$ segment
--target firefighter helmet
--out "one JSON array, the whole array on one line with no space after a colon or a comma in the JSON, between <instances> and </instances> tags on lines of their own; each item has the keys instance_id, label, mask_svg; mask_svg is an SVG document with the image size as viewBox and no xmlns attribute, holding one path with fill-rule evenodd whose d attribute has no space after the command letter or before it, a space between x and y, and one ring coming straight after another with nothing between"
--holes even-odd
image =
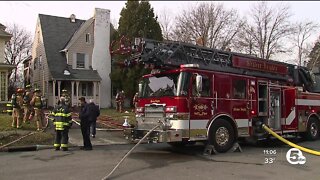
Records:
<instances>
[{"instance_id":1,"label":"firefighter helmet","mask_svg":"<svg viewBox=\"0 0 320 180\"><path fill-rule=\"evenodd\" d=\"M24 90L20 88L18 88L16 92L19 93L24 93Z\"/></svg>"},{"instance_id":2,"label":"firefighter helmet","mask_svg":"<svg viewBox=\"0 0 320 180\"><path fill-rule=\"evenodd\" d=\"M36 92L41 92L40 89L37 88L33 91Z\"/></svg>"}]
</instances>

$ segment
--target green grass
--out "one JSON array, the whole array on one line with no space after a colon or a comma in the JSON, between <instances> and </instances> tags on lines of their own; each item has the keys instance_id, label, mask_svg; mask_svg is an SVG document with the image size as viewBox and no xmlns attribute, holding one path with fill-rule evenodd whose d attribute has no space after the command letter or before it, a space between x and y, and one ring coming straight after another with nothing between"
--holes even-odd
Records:
<instances>
[{"instance_id":1,"label":"green grass","mask_svg":"<svg viewBox=\"0 0 320 180\"><path fill-rule=\"evenodd\" d=\"M23 134L16 132L19 131L15 128L11 127L12 121L12 117L7 114L1 114L0 117L0 133L4 131L8 131L12 132L6 135L1 135L0 138L0 146L6 144L15 140L23 136ZM29 136L11 145L17 146L15 145L36 145L36 144L40 145L44 145L48 144L51 145L54 137L52 133L48 132L40 132ZM35 121L33 121L29 124L22 123L22 127L21 130L34 131L37 129L36 126Z\"/></svg>"},{"instance_id":2,"label":"green grass","mask_svg":"<svg viewBox=\"0 0 320 180\"><path fill-rule=\"evenodd\" d=\"M12 117L7 114L1 114L0 117L0 131L12 130L15 129L11 127L12 119Z\"/></svg>"},{"instance_id":3,"label":"green grass","mask_svg":"<svg viewBox=\"0 0 320 180\"><path fill-rule=\"evenodd\" d=\"M13 146L32 145L51 145L53 144L54 136L53 134L46 132L40 132L31 135L9 146ZM8 136L0 138L0 146L1 146L8 143L13 141L23 136L24 135L18 134L11 134Z\"/></svg>"},{"instance_id":4,"label":"green grass","mask_svg":"<svg viewBox=\"0 0 320 180\"><path fill-rule=\"evenodd\" d=\"M12 121L12 116L10 116L7 114L1 114L0 117L0 131L4 131L15 130L16 128L11 127ZM24 130L28 130L33 131L37 129L36 126L35 121L31 121L33 122L30 122L30 124L22 123L20 121L20 124L22 124L22 129Z\"/></svg>"}]
</instances>

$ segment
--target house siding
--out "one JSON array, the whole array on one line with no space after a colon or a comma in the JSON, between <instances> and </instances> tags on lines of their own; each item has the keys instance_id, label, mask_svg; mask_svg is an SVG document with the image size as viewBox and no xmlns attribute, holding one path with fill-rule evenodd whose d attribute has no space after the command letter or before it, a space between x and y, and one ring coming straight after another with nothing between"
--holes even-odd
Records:
<instances>
[{"instance_id":1,"label":"house siding","mask_svg":"<svg viewBox=\"0 0 320 180\"><path fill-rule=\"evenodd\" d=\"M0 65L0 109L2 112L4 105L4 103L7 103L8 99L8 95L9 77L8 79L9 71L14 67L9 67ZM0 37L0 63L5 63L5 53L4 55L5 50L5 46L6 42L11 38L5 37Z\"/></svg>"},{"instance_id":2,"label":"house siding","mask_svg":"<svg viewBox=\"0 0 320 180\"><path fill-rule=\"evenodd\" d=\"M0 51L1 49L0 54L0 63L4 63L5 61L4 56L5 42L3 39L0 39Z\"/></svg>"},{"instance_id":3,"label":"house siding","mask_svg":"<svg viewBox=\"0 0 320 180\"><path fill-rule=\"evenodd\" d=\"M67 54L68 64L72 66L72 68L76 68L76 53L82 53L86 54L85 58L87 62L85 63L88 63L85 68L88 69L90 65L91 67L92 65L92 56L94 41L93 35L94 31L94 24L92 23L79 37L70 47L68 50ZM90 35L90 43L86 43L86 34L89 33Z\"/></svg>"},{"instance_id":4,"label":"house siding","mask_svg":"<svg viewBox=\"0 0 320 180\"><path fill-rule=\"evenodd\" d=\"M52 79L49 71L48 66L45 50L40 22L38 17L38 19L36 27L35 36L32 48L32 57L31 68L30 68L32 72L30 73L31 83L35 85L41 90L43 95L48 98L48 95L52 95L52 89L51 92L49 87L48 89L48 83L45 83ZM39 59L40 55L42 60L41 64L42 63L41 67L39 67ZM38 68L34 69L35 60L37 57L37 67Z\"/></svg>"}]
</instances>

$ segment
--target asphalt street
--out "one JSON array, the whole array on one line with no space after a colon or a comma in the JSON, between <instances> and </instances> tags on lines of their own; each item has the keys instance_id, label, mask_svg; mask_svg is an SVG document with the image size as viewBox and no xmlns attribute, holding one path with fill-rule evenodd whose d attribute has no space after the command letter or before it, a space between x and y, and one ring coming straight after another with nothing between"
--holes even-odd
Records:
<instances>
[{"instance_id":1,"label":"asphalt street","mask_svg":"<svg viewBox=\"0 0 320 180\"><path fill-rule=\"evenodd\" d=\"M135 149L113 174L110 179L138 179L145 180L156 179L164 179L168 180L175 179L181 180L190 179L219 179L228 180L234 179L257 180L272 179L291 180L312 179L316 180L320 179L320 173L319 169L320 163L319 157L305 153L302 155L306 157L306 164L291 165L286 158L286 154L290 147L277 142L266 145L241 144L243 152L231 152L208 156L203 155L204 146L201 145L189 146L181 148L175 148L165 144L142 144ZM74 128L70 130L70 142L75 145L68 152L58 151L51 149L46 149L37 151L21 152L4 152L0 153L0 179L4 180L35 179L66 179L89 180L101 179L107 175L121 159L133 146L133 144L127 144L122 136L121 132L113 131L98 131L96 138L92 140L95 148L91 151L82 151L77 146L82 144L80 129ZM299 142L300 145L320 151L320 140L312 142ZM273 154L269 155L264 152L272 150Z\"/></svg>"}]
</instances>

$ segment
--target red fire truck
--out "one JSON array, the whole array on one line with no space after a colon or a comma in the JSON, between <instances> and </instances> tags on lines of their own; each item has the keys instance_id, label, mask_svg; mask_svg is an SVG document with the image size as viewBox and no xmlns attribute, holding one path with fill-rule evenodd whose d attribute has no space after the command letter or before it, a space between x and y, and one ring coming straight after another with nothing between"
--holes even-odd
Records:
<instances>
[{"instance_id":1,"label":"red fire truck","mask_svg":"<svg viewBox=\"0 0 320 180\"><path fill-rule=\"evenodd\" d=\"M316 76L306 68L276 61L262 59L248 55L208 48L180 42L160 42L146 39L142 39L137 52L133 53L131 61L141 63L153 69L151 73L143 76L139 85L139 98L136 110L136 123L135 127L127 129L126 135L134 140L142 137L151 129L157 125L162 124L149 137L149 141L156 142L167 142L174 145L203 141L211 145L219 152L227 152L239 138L249 138L258 139L265 138L269 135L261 127L263 123L269 126L272 130L281 135L288 134L300 135L314 141L319 137L319 131L320 95L317 90Z\"/></svg>"}]
</instances>

